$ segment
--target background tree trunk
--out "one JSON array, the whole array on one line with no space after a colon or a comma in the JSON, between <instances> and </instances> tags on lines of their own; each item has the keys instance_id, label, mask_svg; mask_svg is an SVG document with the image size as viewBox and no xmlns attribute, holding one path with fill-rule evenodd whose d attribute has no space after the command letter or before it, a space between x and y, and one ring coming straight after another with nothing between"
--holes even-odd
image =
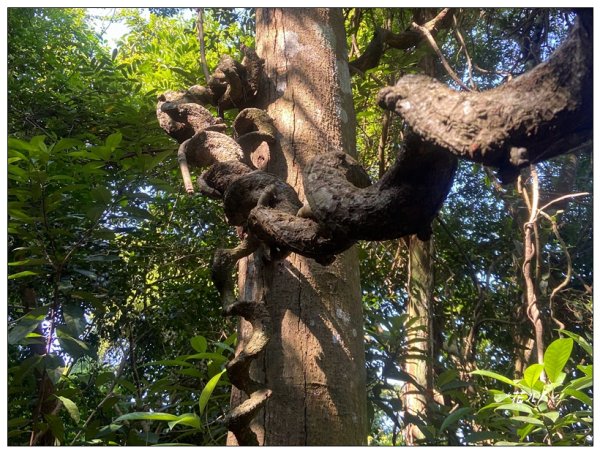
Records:
<instances>
[{"instance_id":1,"label":"background tree trunk","mask_svg":"<svg viewBox=\"0 0 600 453\"><path fill-rule=\"evenodd\" d=\"M408 290L409 296L407 309L408 319L410 326L407 330L408 356L404 364L404 371L410 375L418 385L408 382L404 385L402 399L405 412L415 417L426 418L428 407L433 395L433 363L432 350L433 334L431 329L433 309L433 241L421 241L414 235L408 238L409 260ZM404 436L406 445L414 445L417 439L423 439L424 435L416 425L410 422L405 425Z\"/></svg>"},{"instance_id":2,"label":"background tree trunk","mask_svg":"<svg viewBox=\"0 0 600 453\"><path fill-rule=\"evenodd\" d=\"M239 263L240 298L263 298L271 315L272 335L261 363L255 362L251 371L255 378L262 378L273 393L262 412L255 418L251 427L262 445L363 445L367 439L366 386L362 311L357 253L353 247L325 268L312 260L294 254L285 260L269 264L257 253ZM279 176L293 186L304 202L302 171L304 164L317 154L338 150L355 153L355 121L342 15L338 9L282 9L260 8L256 14L256 51L265 61L265 80L261 90L260 107L268 111L279 134L277 144L271 148L266 170ZM233 405L242 399L234 388ZM227 444L235 444L235 439L230 435ZM244 341L243 325L239 340Z\"/></svg>"},{"instance_id":3,"label":"background tree trunk","mask_svg":"<svg viewBox=\"0 0 600 453\"><path fill-rule=\"evenodd\" d=\"M404 371L411 375L418 386L408 382L404 385L402 399L405 412L415 417L422 418L427 418L428 407L433 395L433 346L434 336L431 328L433 321L433 290L434 286L433 271L433 237L428 241L422 241L415 235L411 235L407 239L409 257L408 264L408 296L407 313L410 326L407 330L407 342L409 346L408 356L404 364ZM405 423L404 438L406 445L415 445L416 439L423 439L424 435L414 423ZM422 57L419 63L423 73L433 77L436 75L435 56L431 52ZM419 9L413 9L414 20L421 25L435 16L435 10Z\"/></svg>"}]
</instances>

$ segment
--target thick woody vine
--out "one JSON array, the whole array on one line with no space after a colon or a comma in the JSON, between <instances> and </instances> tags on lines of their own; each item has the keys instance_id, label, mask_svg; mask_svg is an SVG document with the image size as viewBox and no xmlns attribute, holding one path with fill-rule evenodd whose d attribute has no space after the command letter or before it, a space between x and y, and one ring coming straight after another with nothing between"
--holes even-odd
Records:
<instances>
[{"instance_id":1,"label":"thick woody vine","mask_svg":"<svg viewBox=\"0 0 600 453\"><path fill-rule=\"evenodd\" d=\"M256 444L256 436L247 428L250 421L271 395L271 390L249 376L249 367L269 341L269 315L263 301L236 300L233 276L234 267L238 260L260 249L263 259L278 260L293 252L327 265L358 240L384 240L414 234L426 239L431 233L430 225L448 192L456 166L455 157L437 147L425 147L414 137L399 154L396 163L376 184L372 184L364 169L343 150L320 155L307 164L304 173L307 204L303 206L296 192L289 184L263 169L278 135L272 120L265 111L253 107L262 73L262 62L251 49L244 49L245 57L241 64L225 55L205 87L194 86L185 91L164 93L158 99L157 116L161 127L179 143L178 160L186 191L191 194L197 191L204 195L222 200L227 221L241 232L241 242L236 248L215 250L212 267L213 282L221 294L224 314L242 316L253 326L252 336L241 352L226 366L232 383L248 395L248 399L226 416L226 424L241 444ZM221 117L213 117L207 105L216 106L220 116L225 110L235 108L240 110L233 124L234 138L225 134L227 127ZM206 168L193 185L190 168Z\"/></svg>"},{"instance_id":2,"label":"thick woody vine","mask_svg":"<svg viewBox=\"0 0 600 453\"><path fill-rule=\"evenodd\" d=\"M303 169L305 206L291 185L265 170L279 135L273 121L265 111L252 107L260 94L263 62L252 49L243 48L244 57L241 63L224 55L205 86L193 86L185 91L164 93L158 98L157 115L161 127L179 143L178 160L186 190L222 200L228 223L238 228L242 242L235 248L215 250L212 266L212 278L221 296L225 316L243 316L252 325L252 336L243 349L226 367L232 383L249 397L226 416L226 423L241 445L257 444L256 436L247 426L272 393L267 386L250 378L250 365L266 347L270 336L270 318L264 300L236 300L233 273L237 260L256 252L265 260L279 260L294 252L326 266L358 240L387 240L414 234L425 241L431 236L431 224L450 190L457 163L457 156L495 167L505 182L513 181L521 168L557 154L556 143L565 148L591 139L591 54L591 24L586 16L576 24L567 40L547 62L497 89L482 93L454 91L430 78L413 75L402 78L395 86L382 89L378 97L379 105L400 115L411 129L392 167L374 185L360 165L342 149L316 156ZM239 113L232 125L233 137L226 135L227 126L222 119L224 110L237 109ZM205 168L193 185L190 168ZM213 116L206 106L217 107L218 117ZM538 99L537 103L522 101L529 96Z\"/></svg>"}]
</instances>

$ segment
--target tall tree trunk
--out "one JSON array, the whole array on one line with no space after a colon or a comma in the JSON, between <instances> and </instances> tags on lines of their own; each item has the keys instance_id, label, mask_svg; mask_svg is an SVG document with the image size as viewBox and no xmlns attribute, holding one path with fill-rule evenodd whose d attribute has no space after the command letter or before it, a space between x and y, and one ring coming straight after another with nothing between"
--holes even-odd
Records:
<instances>
[{"instance_id":1,"label":"tall tree trunk","mask_svg":"<svg viewBox=\"0 0 600 453\"><path fill-rule=\"evenodd\" d=\"M408 270L408 300L407 311L410 327L407 331L407 342L409 346L409 357L405 360L404 369L414 380L418 385L408 382L404 386L402 398L405 412L415 417L427 419L427 408L432 399L433 393L433 356L432 352L434 339L432 330L433 298L433 238L428 241L421 241L415 234L407 238L409 255ZM416 440L425 438L419 427L412 423L406 423L404 433L404 437L406 445L414 445ZM433 77L436 73L435 64L435 58L431 53L421 58L419 65L424 73ZM413 12L415 21L420 25L435 16L435 10L414 9Z\"/></svg>"},{"instance_id":2,"label":"tall tree trunk","mask_svg":"<svg viewBox=\"0 0 600 453\"><path fill-rule=\"evenodd\" d=\"M239 263L240 298L264 299L271 318L271 337L262 360L254 363L251 372L254 378L263 380L272 393L263 410L254 419L251 426L261 445L363 445L367 439L366 384L362 312L357 252L353 247L325 268L310 259L293 254L285 260L272 263L255 254ZM265 61L265 82L261 88L262 96L259 107L266 109L279 133L277 143L271 150L266 170L279 176L293 186L304 202L302 168L315 155L336 150L355 153L355 123L342 14L338 9L260 8L256 14L256 51ZM233 406L243 398L234 388ZM227 444L235 444L235 438L230 435ZM244 341L245 331L242 325L240 340Z\"/></svg>"},{"instance_id":3,"label":"tall tree trunk","mask_svg":"<svg viewBox=\"0 0 600 453\"><path fill-rule=\"evenodd\" d=\"M433 394L432 348L433 338L432 326L433 270L433 252L432 241L421 241L415 236L411 236L407 239L409 251L409 264L408 289L409 297L407 311L410 326L407 330L407 341L409 345L408 357L404 364L404 371L412 377L417 385L407 382L403 389L402 401L405 412L413 417L426 418L428 405L431 401ZM424 438L423 432L414 424L409 422L405 425L404 436L406 445L414 445L417 440Z\"/></svg>"}]
</instances>

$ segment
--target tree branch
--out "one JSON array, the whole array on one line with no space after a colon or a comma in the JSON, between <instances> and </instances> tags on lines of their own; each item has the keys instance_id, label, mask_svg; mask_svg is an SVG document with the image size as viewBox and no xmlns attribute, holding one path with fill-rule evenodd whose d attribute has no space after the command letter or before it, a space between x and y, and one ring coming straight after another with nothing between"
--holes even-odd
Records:
<instances>
[{"instance_id":1,"label":"tree branch","mask_svg":"<svg viewBox=\"0 0 600 453\"><path fill-rule=\"evenodd\" d=\"M462 88L466 91L471 91L471 89L464 84L460 79L456 73L448 63L428 29L413 22L411 25L412 28L418 31L423 35L434 51L438 57L444 67L446 71L455 82Z\"/></svg>"},{"instance_id":2,"label":"tree branch","mask_svg":"<svg viewBox=\"0 0 600 453\"><path fill-rule=\"evenodd\" d=\"M371 41L361 56L349 63L350 70L352 75L361 74L377 66L381 58L385 52L384 46L386 45L391 48L406 50L416 46L424 39L422 34L410 29L398 34L394 34L390 30L382 28L377 28ZM444 8L439 14L421 26L433 36L434 36L442 29L450 25L453 14L447 14L453 9L449 8Z\"/></svg>"},{"instance_id":3,"label":"tree branch","mask_svg":"<svg viewBox=\"0 0 600 453\"><path fill-rule=\"evenodd\" d=\"M593 135L593 114L592 29L584 27L584 20L578 20L566 40L549 59L532 70L497 88L483 92L457 92L434 79L421 75L406 75L395 86L382 89L378 95L379 106L397 112L424 141L436 144L462 158L498 168L502 182L514 182L520 168L568 152L591 140Z\"/></svg>"}]
</instances>

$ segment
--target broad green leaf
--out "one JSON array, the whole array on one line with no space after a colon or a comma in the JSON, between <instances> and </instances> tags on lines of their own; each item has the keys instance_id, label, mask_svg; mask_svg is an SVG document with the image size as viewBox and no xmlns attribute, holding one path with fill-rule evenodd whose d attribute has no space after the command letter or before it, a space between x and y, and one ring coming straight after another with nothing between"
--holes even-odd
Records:
<instances>
[{"instance_id":1,"label":"broad green leaf","mask_svg":"<svg viewBox=\"0 0 600 453\"><path fill-rule=\"evenodd\" d=\"M170 429L181 423L183 425L190 426L193 428L200 429L201 425L200 424L200 418L195 414L184 414L180 415L178 419L168 423Z\"/></svg>"},{"instance_id":2,"label":"broad green leaf","mask_svg":"<svg viewBox=\"0 0 600 453\"><path fill-rule=\"evenodd\" d=\"M77 304L69 304L63 306L63 316L65 323L67 332L73 336L77 336L81 335L84 331L87 325L85 318L85 312L83 308Z\"/></svg>"},{"instance_id":3,"label":"broad green leaf","mask_svg":"<svg viewBox=\"0 0 600 453\"><path fill-rule=\"evenodd\" d=\"M193 349L200 353L202 353L206 352L207 346L207 341L205 337L203 336L196 336L192 338L191 338L190 342Z\"/></svg>"},{"instance_id":4,"label":"broad green leaf","mask_svg":"<svg viewBox=\"0 0 600 453\"><path fill-rule=\"evenodd\" d=\"M122 139L122 134L119 132L112 134L108 136L105 142L105 146L111 150L112 151L113 150L121 143Z\"/></svg>"},{"instance_id":5,"label":"broad green leaf","mask_svg":"<svg viewBox=\"0 0 600 453\"><path fill-rule=\"evenodd\" d=\"M205 352L203 353L199 353L187 356L185 356L185 360L197 359L212 360L220 362L228 361L227 357L224 356L218 353L215 353Z\"/></svg>"},{"instance_id":6,"label":"broad green leaf","mask_svg":"<svg viewBox=\"0 0 600 453\"><path fill-rule=\"evenodd\" d=\"M205 378L206 374L202 372L195 368L185 368L176 370L174 371L178 374L195 377L201 379Z\"/></svg>"},{"instance_id":7,"label":"broad green leaf","mask_svg":"<svg viewBox=\"0 0 600 453\"><path fill-rule=\"evenodd\" d=\"M9 137L8 140L8 148L12 150L16 150L29 151L33 150L37 147L36 146L29 143L29 142L11 137Z\"/></svg>"},{"instance_id":8,"label":"broad green leaf","mask_svg":"<svg viewBox=\"0 0 600 453\"><path fill-rule=\"evenodd\" d=\"M48 424L49 428L52 433L61 444L64 440L65 433L64 425L60 417L56 415L50 414L44 414L44 418Z\"/></svg>"},{"instance_id":9,"label":"broad green leaf","mask_svg":"<svg viewBox=\"0 0 600 453\"><path fill-rule=\"evenodd\" d=\"M39 275L40 273L41 272L26 270L28 271L17 272L19 273L12 274L7 277L9 280L14 279L30 276Z\"/></svg>"},{"instance_id":10,"label":"broad green leaf","mask_svg":"<svg viewBox=\"0 0 600 453\"><path fill-rule=\"evenodd\" d=\"M571 354L573 346L573 339L569 338L563 338L553 341L548 347L544 355L544 368L546 375L551 382L555 382L557 381Z\"/></svg>"},{"instance_id":11,"label":"broad green leaf","mask_svg":"<svg viewBox=\"0 0 600 453\"><path fill-rule=\"evenodd\" d=\"M62 138L53 146L52 150L55 154L66 149L82 146L83 144L80 140L69 138Z\"/></svg>"},{"instance_id":12,"label":"broad green leaf","mask_svg":"<svg viewBox=\"0 0 600 453\"><path fill-rule=\"evenodd\" d=\"M577 365L577 369L578 369L583 372L586 376L593 376L593 365Z\"/></svg>"},{"instance_id":13,"label":"broad green leaf","mask_svg":"<svg viewBox=\"0 0 600 453\"><path fill-rule=\"evenodd\" d=\"M522 381L528 388L533 389L535 384L539 379L544 368L543 364L532 364L524 370L524 375Z\"/></svg>"},{"instance_id":14,"label":"broad green leaf","mask_svg":"<svg viewBox=\"0 0 600 453\"><path fill-rule=\"evenodd\" d=\"M587 405L591 407L593 407L593 400L587 395L579 390L574 389L570 388L565 388L562 393L573 397Z\"/></svg>"},{"instance_id":15,"label":"broad green leaf","mask_svg":"<svg viewBox=\"0 0 600 453\"><path fill-rule=\"evenodd\" d=\"M575 341L578 345L584 349L587 354L591 357L593 356L593 350L591 345L581 336L569 331L560 328L559 332L565 335L566 335Z\"/></svg>"},{"instance_id":16,"label":"broad green leaf","mask_svg":"<svg viewBox=\"0 0 600 453\"><path fill-rule=\"evenodd\" d=\"M90 191L90 195L98 202L103 204L107 204L111 202L112 198L112 192L107 188L102 186L98 186Z\"/></svg>"},{"instance_id":17,"label":"broad green leaf","mask_svg":"<svg viewBox=\"0 0 600 453\"><path fill-rule=\"evenodd\" d=\"M158 412L133 412L121 416L116 419L115 422L137 420L162 421L173 421L178 420L179 416L171 414Z\"/></svg>"},{"instance_id":18,"label":"broad green leaf","mask_svg":"<svg viewBox=\"0 0 600 453\"><path fill-rule=\"evenodd\" d=\"M62 349L73 358L78 358L84 356L95 357L95 350L91 350L87 344L81 340L70 335L62 329L57 329L57 335L58 341Z\"/></svg>"},{"instance_id":19,"label":"broad green leaf","mask_svg":"<svg viewBox=\"0 0 600 453\"><path fill-rule=\"evenodd\" d=\"M497 407L496 410L506 410L524 412L525 412L532 415L533 411L531 407L524 403L507 403L509 404L504 404Z\"/></svg>"},{"instance_id":20,"label":"broad green leaf","mask_svg":"<svg viewBox=\"0 0 600 453\"><path fill-rule=\"evenodd\" d=\"M95 160L97 161L102 160L102 157L98 155L88 151L73 151L75 152L70 152L68 155L71 157L77 157L86 159L91 160Z\"/></svg>"},{"instance_id":21,"label":"broad green leaf","mask_svg":"<svg viewBox=\"0 0 600 453\"><path fill-rule=\"evenodd\" d=\"M548 412L542 412L539 414L551 420L553 423L557 421L560 416L559 412L557 411L552 411Z\"/></svg>"},{"instance_id":22,"label":"broad green leaf","mask_svg":"<svg viewBox=\"0 0 600 453\"><path fill-rule=\"evenodd\" d=\"M215 342L217 341L213 342L213 343L218 349L222 351L226 350L232 353L234 352L233 348L232 347L231 348L229 344L221 342Z\"/></svg>"},{"instance_id":23,"label":"broad green leaf","mask_svg":"<svg viewBox=\"0 0 600 453\"><path fill-rule=\"evenodd\" d=\"M447 416L442 423L439 429L440 432L444 432L447 427L450 426L457 421L461 419L467 414L471 412L471 408L467 407L462 407Z\"/></svg>"},{"instance_id":24,"label":"broad green leaf","mask_svg":"<svg viewBox=\"0 0 600 453\"><path fill-rule=\"evenodd\" d=\"M45 318L48 312L48 308L44 307L39 307L30 312L18 320L14 326L8 331L8 344L18 344L22 340L30 333L37 328L37 327Z\"/></svg>"},{"instance_id":25,"label":"broad green leaf","mask_svg":"<svg viewBox=\"0 0 600 453\"><path fill-rule=\"evenodd\" d=\"M517 386L516 382L500 374L491 371L485 370L476 370L469 373L472 374L479 375L493 378L500 381L508 384L513 386Z\"/></svg>"},{"instance_id":26,"label":"broad green leaf","mask_svg":"<svg viewBox=\"0 0 600 453\"><path fill-rule=\"evenodd\" d=\"M88 270L77 268L73 268L74 272L78 273L87 277L91 279L92 280L97 280L98 277L97 276L94 272Z\"/></svg>"},{"instance_id":27,"label":"broad green leaf","mask_svg":"<svg viewBox=\"0 0 600 453\"><path fill-rule=\"evenodd\" d=\"M71 417L75 422L75 423L79 423L80 419L80 414L79 409L75 403L70 399L62 396L57 396L57 398L61 401Z\"/></svg>"},{"instance_id":28,"label":"broad green leaf","mask_svg":"<svg viewBox=\"0 0 600 453\"><path fill-rule=\"evenodd\" d=\"M90 255L83 258L84 261L93 262L108 262L117 261L121 259L118 255Z\"/></svg>"},{"instance_id":29,"label":"broad green leaf","mask_svg":"<svg viewBox=\"0 0 600 453\"><path fill-rule=\"evenodd\" d=\"M169 429L171 429L178 424L182 424L188 426L190 426L196 429L201 429L201 421L197 414L191 413L187 413L181 415L175 420L168 422Z\"/></svg>"},{"instance_id":30,"label":"broad green leaf","mask_svg":"<svg viewBox=\"0 0 600 453\"><path fill-rule=\"evenodd\" d=\"M38 150L42 151L47 152L47 147L45 143L46 136L42 135L37 135L39 136L35 136L30 140L31 145L35 146Z\"/></svg>"},{"instance_id":31,"label":"broad green leaf","mask_svg":"<svg viewBox=\"0 0 600 453\"><path fill-rule=\"evenodd\" d=\"M211 378L203 389L199 399L199 405L200 415L202 415L211 396L215 388L220 380L222 376L226 371L225 369Z\"/></svg>"},{"instance_id":32,"label":"broad green leaf","mask_svg":"<svg viewBox=\"0 0 600 453\"><path fill-rule=\"evenodd\" d=\"M514 416L510 418L513 420L531 424L534 425L540 426L544 426L544 423L540 420L533 417L523 416Z\"/></svg>"},{"instance_id":33,"label":"broad green leaf","mask_svg":"<svg viewBox=\"0 0 600 453\"><path fill-rule=\"evenodd\" d=\"M38 217L33 217L19 209L13 209L9 208L8 211L9 216L13 219L20 220L22 221L31 223L40 218Z\"/></svg>"},{"instance_id":34,"label":"broad green leaf","mask_svg":"<svg viewBox=\"0 0 600 453\"><path fill-rule=\"evenodd\" d=\"M28 259L14 262L10 262L9 261L8 266L37 266L41 265L48 264L48 263L47 259L43 258L30 258L32 259Z\"/></svg>"}]
</instances>

